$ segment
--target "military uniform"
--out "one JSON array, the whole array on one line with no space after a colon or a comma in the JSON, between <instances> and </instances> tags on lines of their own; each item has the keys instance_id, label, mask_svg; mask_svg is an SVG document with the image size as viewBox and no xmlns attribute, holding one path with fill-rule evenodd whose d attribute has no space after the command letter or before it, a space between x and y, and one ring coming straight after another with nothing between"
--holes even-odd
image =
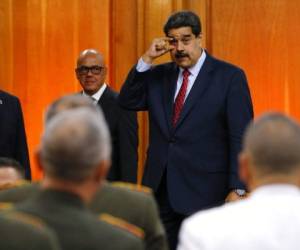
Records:
<instances>
[{"instance_id":1,"label":"military uniform","mask_svg":"<svg viewBox=\"0 0 300 250\"><path fill-rule=\"evenodd\" d=\"M65 250L84 250L88 249L125 250L138 250L143 249L143 241L135 235L129 232L100 220L86 208L81 199L78 195L72 193L49 189L40 191L31 198L16 206L16 210L25 213L30 214L42 219L49 227L55 231L59 240L61 247Z\"/></svg>"},{"instance_id":2,"label":"military uniform","mask_svg":"<svg viewBox=\"0 0 300 250\"><path fill-rule=\"evenodd\" d=\"M5 213L0 215L0 249L3 250L59 250L61 249L56 238L55 234L42 223L36 219L20 213Z\"/></svg>"},{"instance_id":3,"label":"military uniform","mask_svg":"<svg viewBox=\"0 0 300 250\"><path fill-rule=\"evenodd\" d=\"M139 189L138 190L137 185L132 185L117 183L110 183L106 182L100 190L96 194L90 205L91 210L97 214L106 213L122 219L143 229L145 234L145 246L147 250L163 250L168 249L164 230L159 217L156 203L152 195L147 193L149 192L143 188ZM35 195L38 191L39 184L35 183L29 184L7 190L0 191L0 201L9 202L20 202L25 200L29 197Z\"/></svg>"},{"instance_id":4,"label":"military uniform","mask_svg":"<svg viewBox=\"0 0 300 250\"><path fill-rule=\"evenodd\" d=\"M0 189L0 202L19 203L24 201L35 194L39 191L39 185L41 185L37 182L23 182L21 185L18 181L14 187L12 187L12 183L8 189L3 189L5 188Z\"/></svg>"},{"instance_id":5,"label":"military uniform","mask_svg":"<svg viewBox=\"0 0 300 250\"><path fill-rule=\"evenodd\" d=\"M94 212L99 213L107 213L125 220L143 229L145 233L146 250L161 250L168 249L164 230L159 217L156 203L152 195L146 192L144 188L138 190L137 185L129 184L124 185L119 183L105 183L102 188L96 194L90 205L90 209Z\"/></svg>"}]
</instances>

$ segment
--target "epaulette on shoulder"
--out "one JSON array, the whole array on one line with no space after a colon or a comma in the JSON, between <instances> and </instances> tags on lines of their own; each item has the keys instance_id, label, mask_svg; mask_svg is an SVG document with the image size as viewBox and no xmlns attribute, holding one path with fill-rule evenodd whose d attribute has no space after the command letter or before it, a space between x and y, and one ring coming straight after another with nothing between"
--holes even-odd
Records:
<instances>
[{"instance_id":1,"label":"epaulette on shoulder","mask_svg":"<svg viewBox=\"0 0 300 250\"><path fill-rule=\"evenodd\" d=\"M152 189L150 188L139 184L135 184L126 182L111 182L111 186L112 185L116 187L127 188L127 189L139 192L142 192L148 194L152 194Z\"/></svg>"},{"instance_id":2,"label":"epaulette on shoulder","mask_svg":"<svg viewBox=\"0 0 300 250\"><path fill-rule=\"evenodd\" d=\"M10 183L5 183L1 185L0 186L0 190L4 190L8 189L22 186L27 185L30 183L31 182L29 182L25 180L20 180Z\"/></svg>"},{"instance_id":3,"label":"epaulette on shoulder","mask_svg":"<svg viewBox=\"0 0 300 250\"><path fill-rule=\"evenodd\" d=\"M46 227L46 224L39 218L32 215L21 212L13 211L10 212L5 214L6 216L10 218L24 223L27 224L31 225L39 229L42 229Z\"/></svg>"},{"instance_id":4,"label":"epaulette on shoulder","mask_svg":"<svg viewBox=\"0 0 300 250\"><path fill-rule=\"evenodd\" d=\"M124 220L105 213L99 215L99 219L106 222L107 223L113 225L126 231L129 232L137 237L141 239L144 239L145 234L143 230L143 229Z\"/></svg>"},{"instance_id":5,"label":"epaulette on shoulder","mask_svg":"<svg viewBox=\"0 0 300 250\"><path fill-rule=\"evenodd\" d=\"M13 206L13 203L7 202L0 202L0 209L1 211L8 210L12 208L13 208L14 204Z\"/></svg>"}]
</instances>

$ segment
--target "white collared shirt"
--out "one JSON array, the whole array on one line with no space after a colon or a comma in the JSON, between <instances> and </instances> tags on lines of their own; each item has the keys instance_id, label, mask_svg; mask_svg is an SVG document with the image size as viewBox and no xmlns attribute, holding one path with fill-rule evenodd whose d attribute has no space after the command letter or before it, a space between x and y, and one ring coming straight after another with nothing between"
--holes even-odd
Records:
<instances>
[{"instance_id":1,"label":"white collared shirt","mask_svg":"<svg viewBox=\"0 0 300 250\"><path fill-rule=\"evenodd\" d=\"M201 211L184 220L179 235L179 244L177 250L196 250L200 249L207 250L236 250L240 249L247 250L296 250L300 249L300 243L299 239L300 229L300 192L298 186L280 183L261 186L254 190L249 197L241 201L231 202L219 207Z\"/></svg>"},{"instance_id":2,"label":"white collared shirt","mask_svg":"<svg viewBox=\"0 0 300 250\"><path fill-rule=\"evenodd\" d=\"M86 93L83 91L83 95L89 97L91 97L93 100L94 104L97 104L101 97L107 86L106 82L105 84L104 82L103 84L99 90L94 94L91 96L90 96Z\"/></svg>"},{"instance_id":3,"label":"white collared shirt","mask_svg":"<svg viewBox=\"0 0 300 250\"><path fill-rule=\"evenodd\" d=\"M188 69L190 72L191 73L188 78L189 78L185 100L189 94L190 90L191 90L198 75L203 65L206 58L206 54L204 48L200 57L195 65ZM152 65L144 62L141 57L138 62L136 69L139 72L144 72L150 69ZM177 81L176 89L174 99L174 102L179 91L182 84L183 79L183 75L182 74L184 69L182 68L180 68L180 69Z\"/></svg>"}]
</instances>

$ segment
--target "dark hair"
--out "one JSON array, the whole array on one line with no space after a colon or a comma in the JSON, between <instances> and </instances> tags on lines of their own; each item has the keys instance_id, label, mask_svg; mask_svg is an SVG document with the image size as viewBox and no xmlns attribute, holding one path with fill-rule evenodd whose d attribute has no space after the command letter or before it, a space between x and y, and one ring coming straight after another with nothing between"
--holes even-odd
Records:
<instances>
[{"instance_id":1,"label":"dark hair","mask_svg":"<svg viewBox=\"0 0 300 250\"><path fill-rule=\"evenodd\" d=\"M14 159L5 157L0 157L0 168L8 167L12 167L13 168L23 177L25 176L25 172L24 169L20 163Z\"/></svg>"},{"instance_id":2,"label":"dark hair","mask_svg":"<svg viewBox=\"0 0 300 250\"><path fill-rule=\"evenodd\" d=\"M201 24L199 16L193 12L189 11L180 11L172 14L168 19L164 26L164 32L166 36L167 36L170 29L178 28L183 27L191 27L193 35L194 34L197 38L201 32Z\"/></svg>"}]
</instances>

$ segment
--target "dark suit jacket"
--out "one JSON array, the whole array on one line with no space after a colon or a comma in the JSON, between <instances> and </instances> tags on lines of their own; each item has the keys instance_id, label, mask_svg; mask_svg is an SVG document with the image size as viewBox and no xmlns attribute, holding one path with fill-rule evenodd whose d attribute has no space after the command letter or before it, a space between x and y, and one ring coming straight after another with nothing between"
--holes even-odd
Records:
<instances>
[{"instance_id":1,"label":"dark suit jacket","mask_svg":"<svg viewBox=\"0 0 300 250\"><path fill-rule=\"evenodd\" d=\"M49 189L40 191L30 199L27 200L23 203L16 206L16 210L38 217L51 229L55 232L57 236L62 249L67 250L74 250L99 249L114 250L118 249L123 250L143 249L143 244L142 240L129 232L100 220L90 212L86 208L80 198L76 195L71 193L52 190Z\"/></svg>"},{"instance_id":2,"label":"dark suit jacket","mask_svg":"<svg viewBox=\"0 0 300 250\"><path fill-rule=\"evenodd\" d=\"M119 106L117 99L118 93L113 91L112 89L107 86L98 103L101 107L108 124L111 135L112 141L112 165L108 174L107 179L111 181L117 181L119 180L129 182L136 183L137 179L137 165L138 155L137 151L138 143L138 129L136 112L125 110Z\"/></svg>"},{"instance_id":3,"label":"dark suit jacket","mask_svg":"<svg viewBox=\"0 0 300 250\"><path fill-rule=\"evenodd\" d=\"M175 88L179 71L178 67L173 63L159 65L146 72L137 72L134 66L120 92L119 101L122 106L134 110L149 110L149 145L143 180L143 184L152 187L156 192L164 172L166 170L168 194L171 205L175 211L187 215L204 208L216 205L223 202L230 189L244 187L238 178L237 161L237 155L241 148L241 139L245 128L253 116L252 104L245 74L242 70L232 65L214 58L207 54L206 59L187 98L180 116L175 128L172 127L172 117Z\"/></svg>"},{"instance_id":4,"label":"dark suit jacket","mask_svg":"<svg viewBox=\"0 0 300 250\"><path fill-rule=\"evenodd\" d=\"M25 175L27 179L31 179L28 151L26 137L22 112L20 103L18 98L5 92L0 90L0 156L12 158L18 161L25 169Z\"/></svg>"}]
</instances>

